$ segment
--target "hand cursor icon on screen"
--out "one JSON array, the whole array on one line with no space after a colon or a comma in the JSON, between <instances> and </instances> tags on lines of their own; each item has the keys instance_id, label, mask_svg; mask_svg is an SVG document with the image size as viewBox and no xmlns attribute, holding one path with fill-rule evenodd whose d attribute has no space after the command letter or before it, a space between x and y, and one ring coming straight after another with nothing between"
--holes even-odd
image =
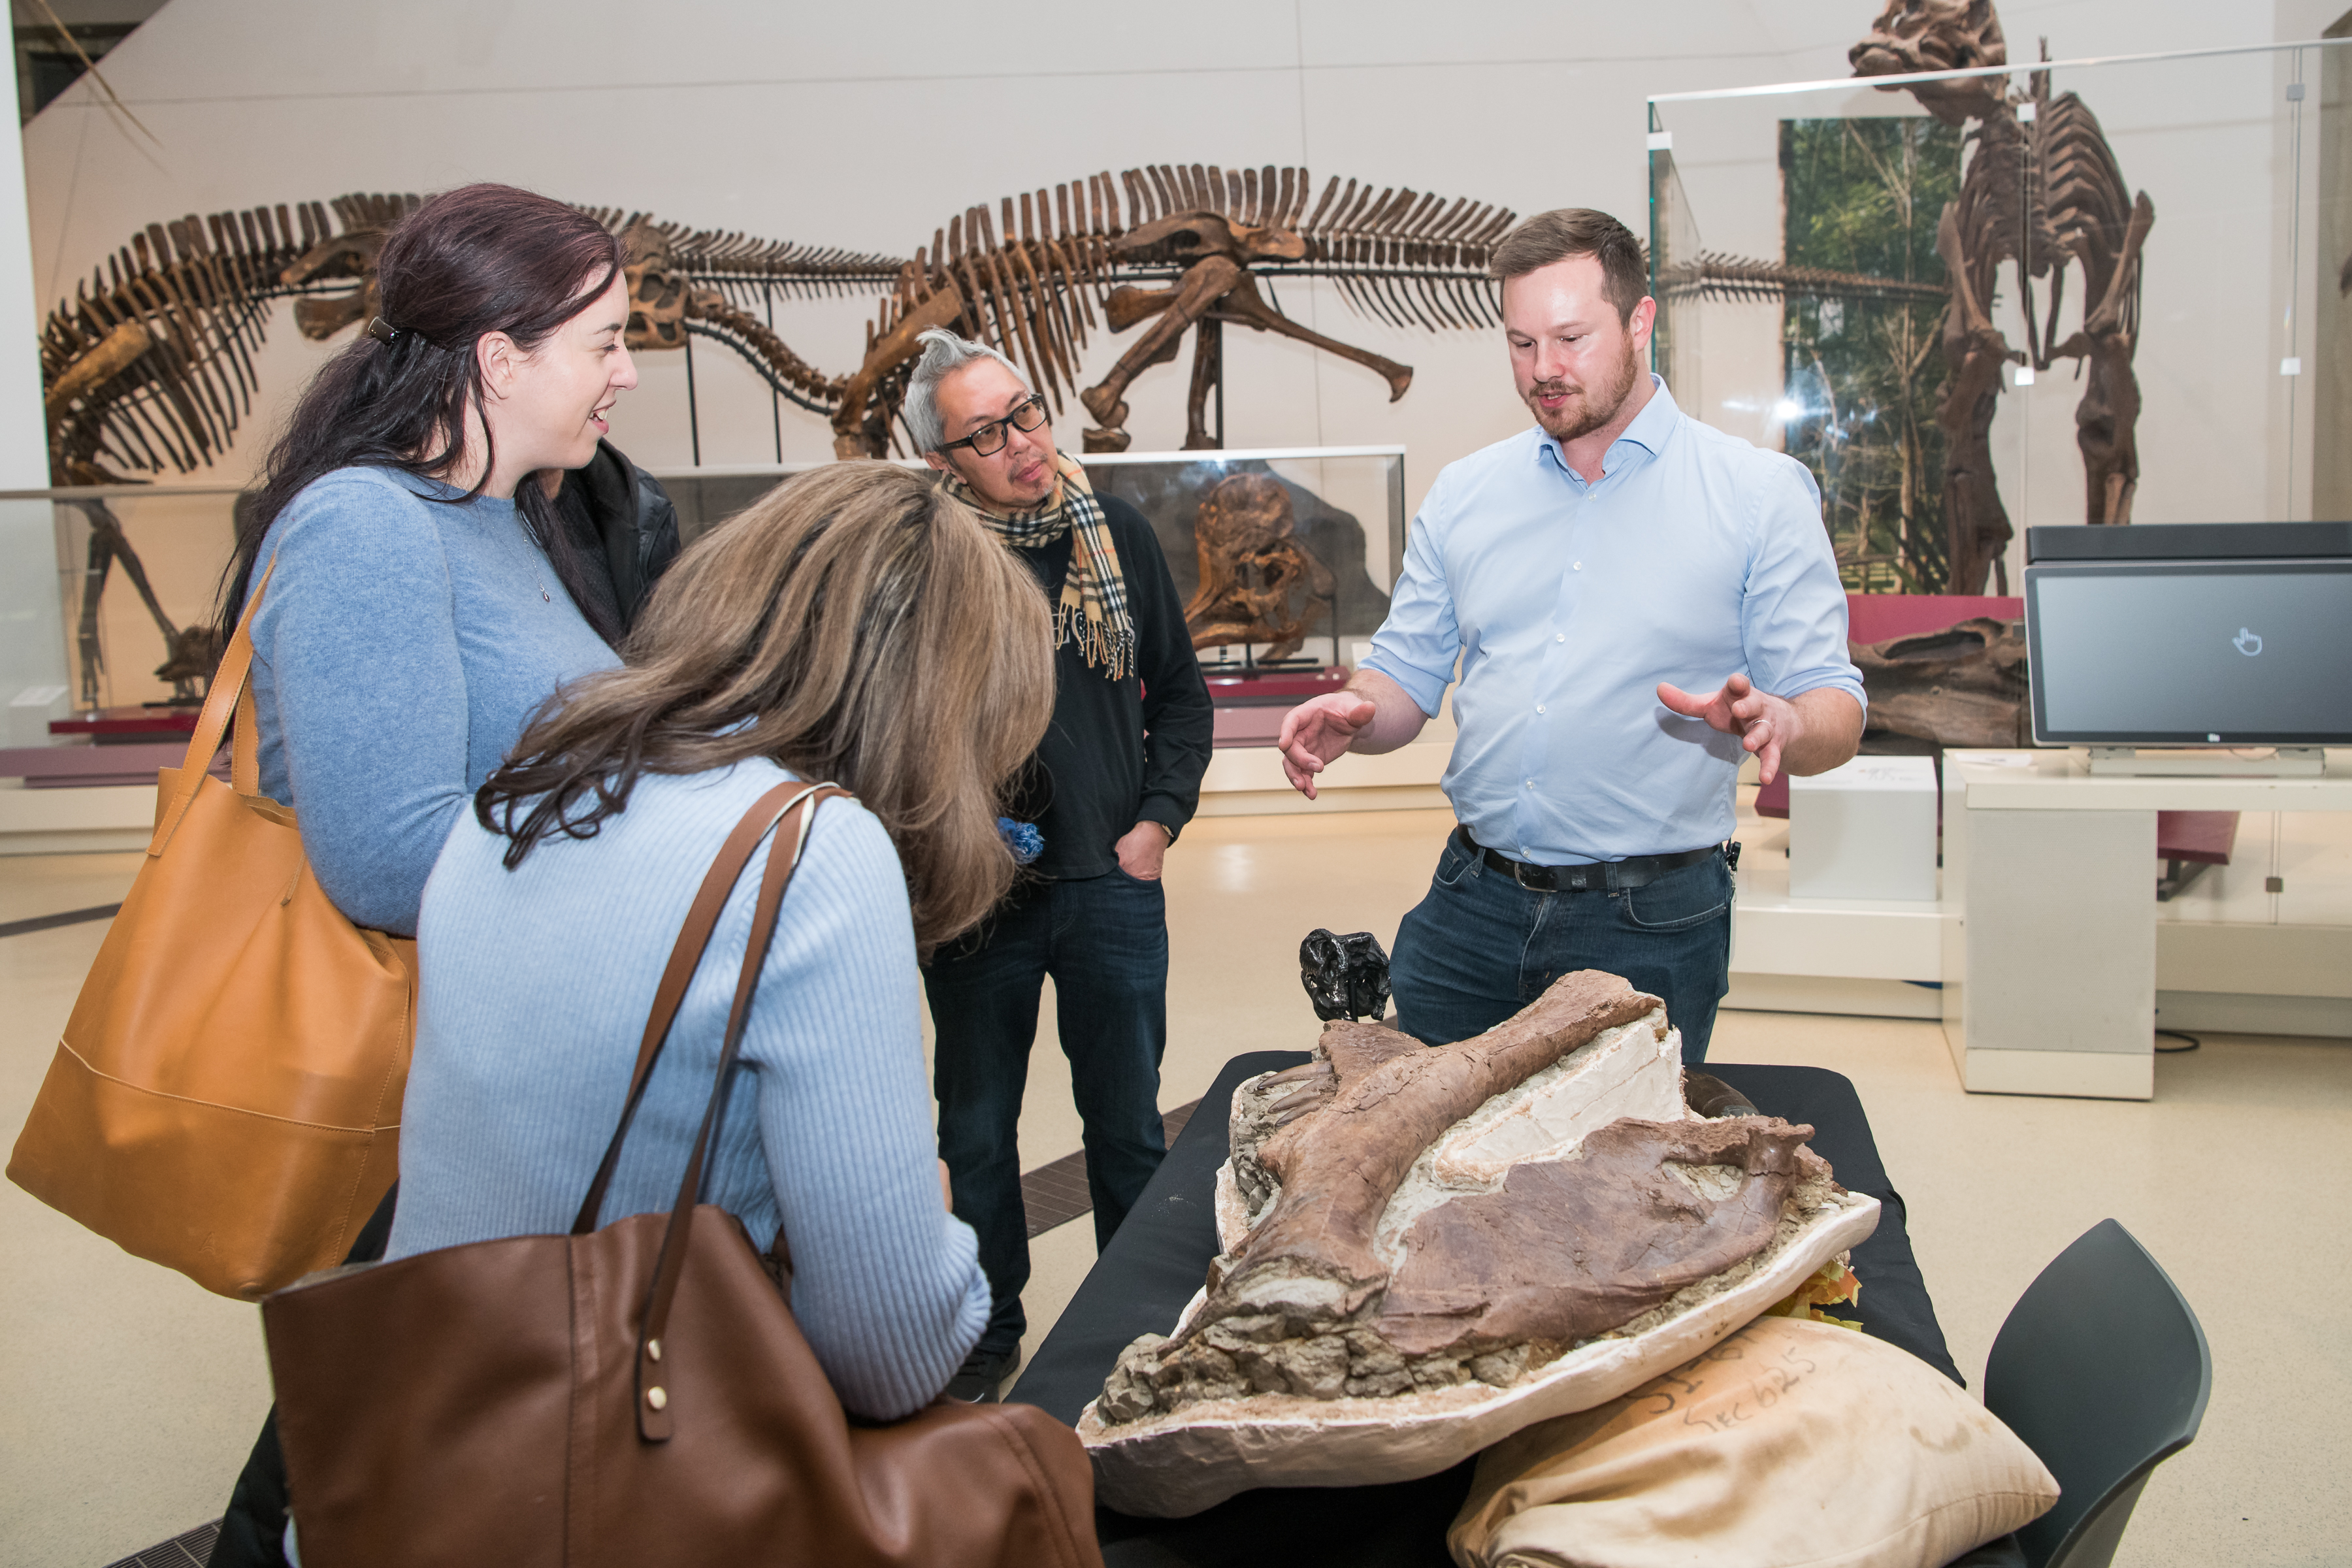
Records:
<instances>
[{"instance_id":1,"label":"hand cursor icon on screen","mask_svg":"<svg viewBox=\"0 0 2352 1568\"><path fill-rule=\"evenodd\" d=\"M2237 650L2246 657L2259 656L2263 648L2263 640L2260 636L2252 633L2243 626L2231 640Z\"/></svg>"}]
</instances>

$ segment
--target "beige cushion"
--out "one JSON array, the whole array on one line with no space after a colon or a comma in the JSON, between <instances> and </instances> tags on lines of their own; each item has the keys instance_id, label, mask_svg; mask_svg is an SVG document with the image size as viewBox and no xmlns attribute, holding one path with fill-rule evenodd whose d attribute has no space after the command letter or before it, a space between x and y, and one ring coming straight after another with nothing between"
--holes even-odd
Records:
<instances>
[{"instance_id":1,"label":"beige cushion","mask_svg":"<svg viewBox=\"0 0 2352 1568\"><path fill-rule=\"evenodd\" d=\"M2028 1447L1969 1394L1908 1352L1846 1328L1767 1316L1690 1363L1609 1404L1534 1426L1486 1450L1448 1540L1455 1562L1468 1568L1934 1568L2041 1515L2058 1497L2058 1485Z\"/></svg>"}]
</instances>

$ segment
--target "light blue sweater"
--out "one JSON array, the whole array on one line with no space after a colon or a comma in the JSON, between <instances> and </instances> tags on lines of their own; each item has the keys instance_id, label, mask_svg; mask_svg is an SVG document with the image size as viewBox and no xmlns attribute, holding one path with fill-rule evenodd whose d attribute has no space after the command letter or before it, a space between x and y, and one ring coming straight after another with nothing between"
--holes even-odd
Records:
<instances>
[{"instance_id":1,"label":"light blue sweater","mask_svg":"<svg viewBox=\"0 0 2352 1568\"><path fill-rule=\"evenodd\" d=\"M454 824L471 809L471 795L519 739L530 716L562 682L618 661L581 616L509 500L480 499L457 506L424 499L462 492L382 468L349 468L327 475L304 489L272 524L257 555L254 583L274 557L277 567L252 623L262 792L296 811L306 852L321 889L355 923L413 935L425 879Z\"/></svg>"},{"instance_id":2,"label":"light blue sweater","mask_svg":"<svg viewBox=\"0 0 2352 1568\"><path fill-rule=\"evenodd\" d=\"M426 888L421 930L422 1008L401 1133L401 1186L389 1258L506 1236L568 1231L620 1112L653 994L696 889L724 837L760 794L789 775L761 761L697 776L648 775L593 839L542 841L513 873L499 865L507 842L467 816L452 834ZM782 1222L795 1266L791 1306L844 1405L863 1416L893 1419L928 1404L957 1371L986 1324L992 1302L971 1231L943 1209L920 1039L920 990L904 873L884 828L862 805L836 799L820 807L766 960L704 1191L766 1247ZM748 936L764 848L740 879L686 998L628 1139L601 1222L670 1207L709 1094Z\"/></svg>"}]
</instances>

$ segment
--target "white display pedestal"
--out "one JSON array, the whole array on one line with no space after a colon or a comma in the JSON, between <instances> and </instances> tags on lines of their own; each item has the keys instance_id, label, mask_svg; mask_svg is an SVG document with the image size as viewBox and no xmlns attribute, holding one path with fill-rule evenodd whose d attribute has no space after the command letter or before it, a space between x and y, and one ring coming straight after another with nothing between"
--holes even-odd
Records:
<instances>
[{"instance_id":1,"label":"white display pedestal","mask_svg":"<svg viewBox=\"0 0 2352 1568\"><path fill-rule=\"evenodd\" d=\"M2332 751L2326 774L2318 778L2119 777L2092 775L2077 753L1948 751L1944 769L1945 898L1964 913L1947 931L1942 998L1947 1037L1966 1088L1977 1091L2131 1099L2151 1097L2159 921L2152 888L2158 810L2352 811L2352 752ZM2345 945L2342 967L2352 970L2352 940Z\"/></svg>"},{"instance_id":2,"label":"white display pedestal","mask_svg":"<svg viewBox=\"0 0 2352 1568\"><path fill-rule=\"evenodd\" d=\"M1790 897L1801 900L1859 900L1933 904L1937 898L1937 779L1934 761L1928 757L1861 756L1824 773L1790 778L1789 799L1789 878Z\"/></svg>"}]
</instances>

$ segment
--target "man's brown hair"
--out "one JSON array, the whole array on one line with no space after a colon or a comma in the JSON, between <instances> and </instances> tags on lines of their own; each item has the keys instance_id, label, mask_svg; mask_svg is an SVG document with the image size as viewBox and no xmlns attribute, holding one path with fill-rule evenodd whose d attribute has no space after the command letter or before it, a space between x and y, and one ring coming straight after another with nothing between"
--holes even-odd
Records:
<instances>
[{"instance_id":1,"label":"man's brown hair","mask_svg":"<svg viewBox=\"0 0 2352 1568\"><path fill-rule=\"evenodd\" d=\"M1647 292L1647 265L1641 245L1624 225L1608 214L1592 209L1564 208L1534 215L1517 226L1496 246L1489 266L1497 280L1507 281L1573 257L1594 256L1603 268L1603 296L1620 310L1621 321L1629 321L1633 310Z\"/></svg>"},{"instance_id":2,"label":"man's brown hair","mask_svg":"<svg viewBox=\"0 0 2352 1568\"><path fill-rule=\"evenodd\" d=\"M697 773L764 756L808 781L831 780L849 788L890 834L907 877L917 943L923 952L979 921L1012 885L1015 864L995 825L1001 794L1049 724L1056 683L1048 607L1034 578L975 517L927 477L874 461L824 467L787 481L686 551L662 579L622 649L628 665L574 680L550 700L476 798L482 826L509 837L509 868L548 838L592 839L645 773Z\"/></svg>"}]
</instances>

